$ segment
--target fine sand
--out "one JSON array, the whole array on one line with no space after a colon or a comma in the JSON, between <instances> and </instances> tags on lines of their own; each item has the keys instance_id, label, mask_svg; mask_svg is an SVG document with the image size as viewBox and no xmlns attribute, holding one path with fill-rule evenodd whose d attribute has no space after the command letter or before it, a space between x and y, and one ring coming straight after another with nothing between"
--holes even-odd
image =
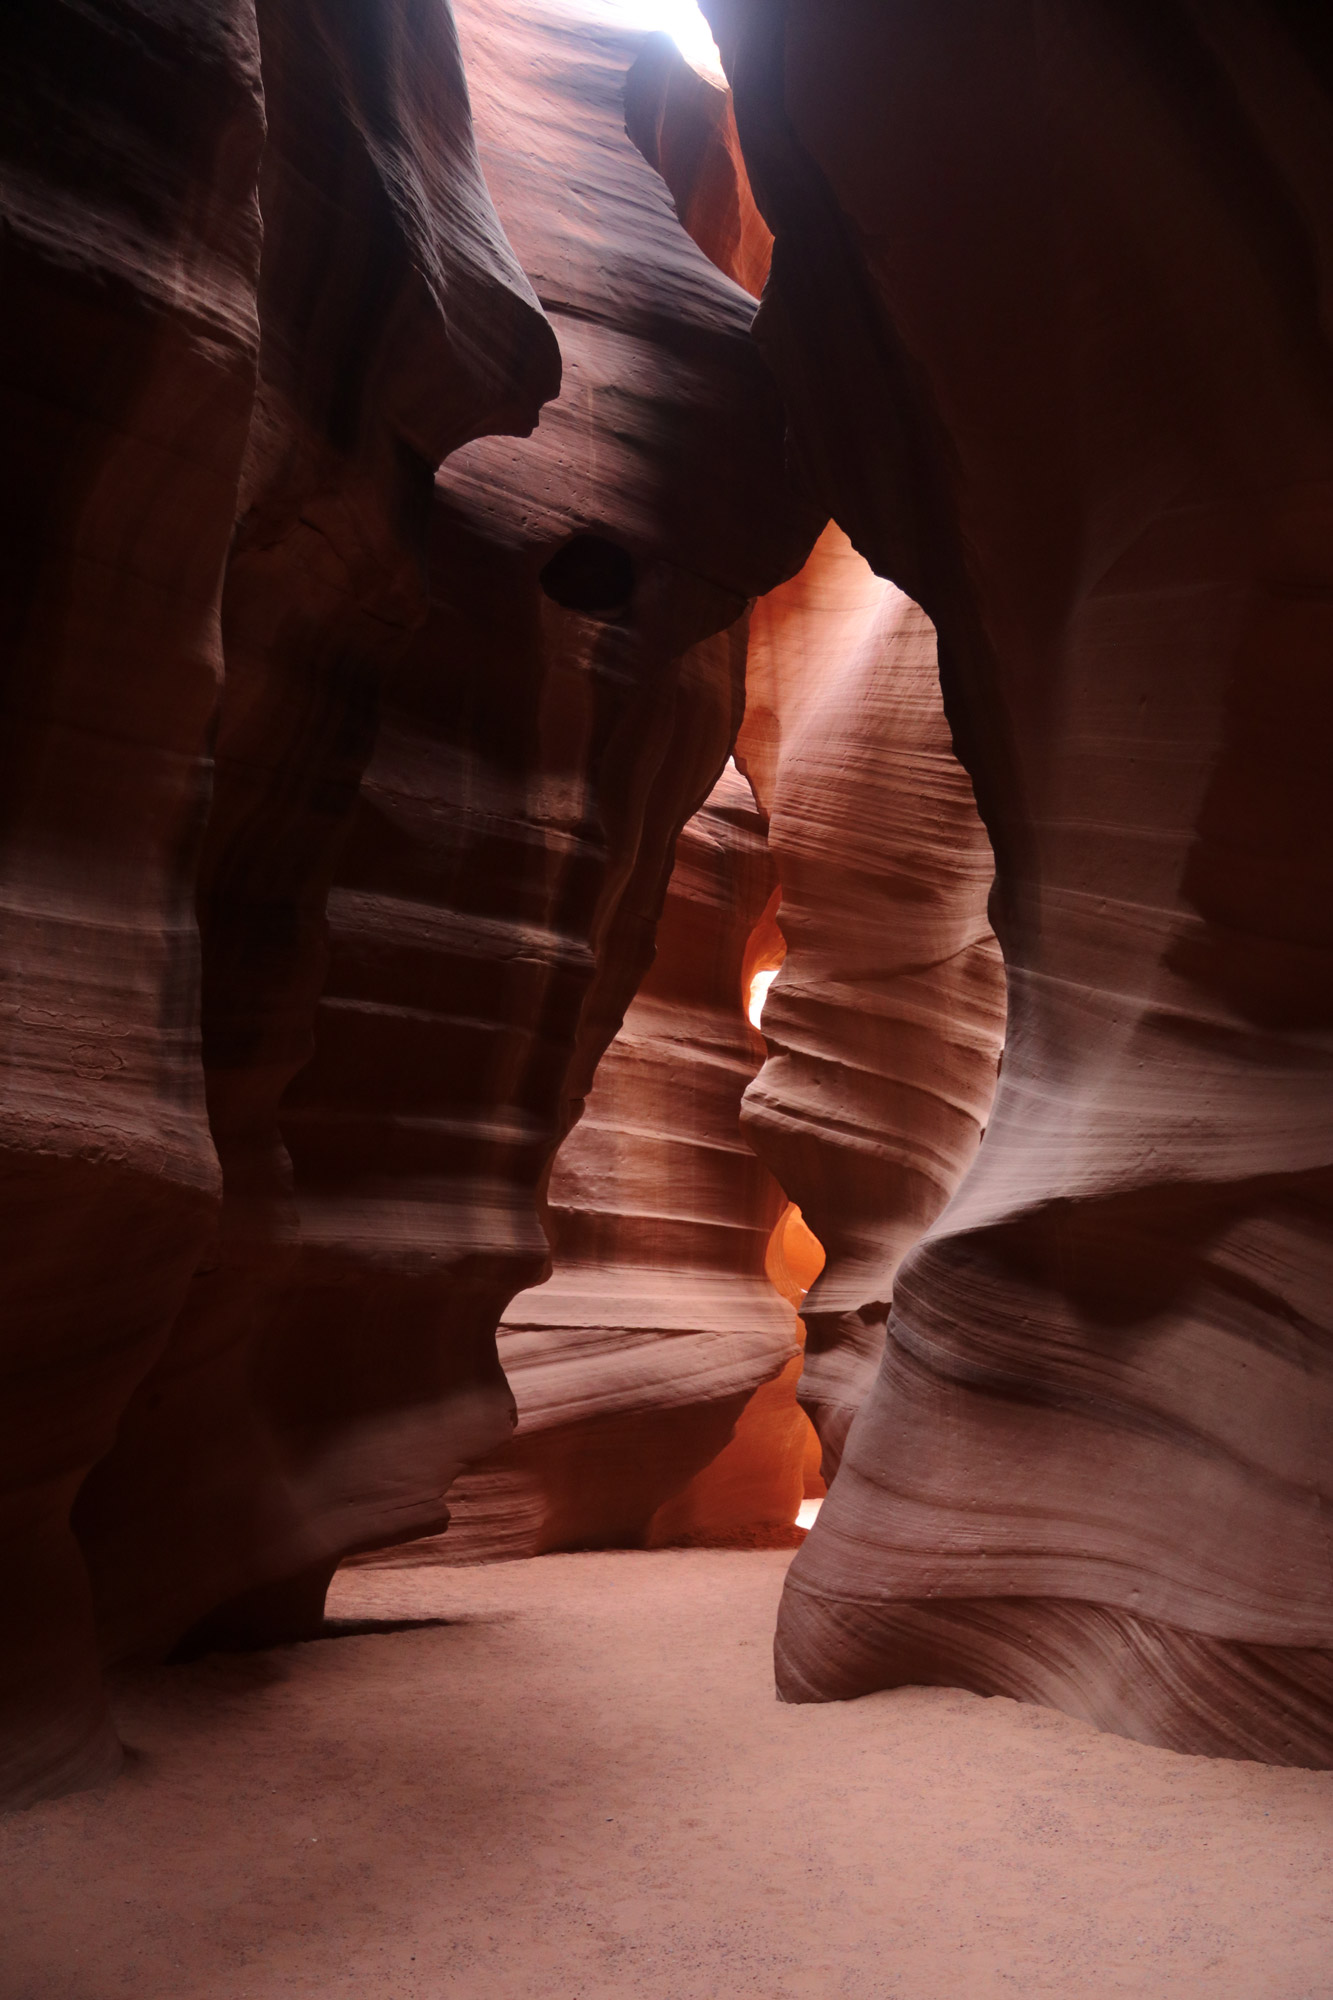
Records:
<instances>
[{"instance_id":1,"label":"fine sand","mask_svg":"<svg viewBox=\"0 0 1333 2000\"><path fill-rule=\"evenodd\" d=\"M780 1995L879 2000L985 2000L985 1996L1216 1996L1216 2000L1329 2000L1333 1993L1333 1776L1189 1758L1134 1746L1052 1713L950 1691L904 1690L845 1705L786 1709L773 1699L769 1641L787 1553L692 1551L559 1557L482 1569L348 1570L336 1581L326 1641L125 1676L115 1706L132 1759L118 1784L0 1821L0 1994L7 2000L443 2000L780 2000Z\"/></svg>"}]
</instances>

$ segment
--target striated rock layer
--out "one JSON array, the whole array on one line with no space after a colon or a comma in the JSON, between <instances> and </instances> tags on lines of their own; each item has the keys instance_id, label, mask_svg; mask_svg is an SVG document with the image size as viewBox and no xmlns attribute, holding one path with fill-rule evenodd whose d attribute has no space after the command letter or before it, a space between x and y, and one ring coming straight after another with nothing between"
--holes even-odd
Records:
<instances>
[{"instance_id":1,"label":"striated rock layer","mask_svg":"<svg viewBox=\"0 0 1333 2000\"><path fill-rule=\"evenodd\" d=\"M4 61L5 371L14 517L4 536L5 663L3 1153L6 1497L1 1506L0 1796L17 1799L95 1777L119 1757L102 1712L87 1577L66 1523L82 1475L120 1438L77 1510L102 1609L118 1616L127 1560L149 1600L165 1586L162 1566L117 1538L146 1528L177 1568L192 1561L177 1479L218 1417L218 1329L190 1276L200 1264L225 1274L205 1292L243 1291L282 1233L284 1167L273 1118L283 1085L304 1055L321 966L319 912L333 846L364 759L378 669L425 609L418 541L433 466L445 450L488 428L528 428L559 377L554 341L503 239L476 166L452 21L437 0L386 0L349 18L321 0L171 8L100 0L16 17ZM175 1324L170 1357L125 1410Z\"/></svg>"},{"instance_id":2,"label":"striated rock layer","mask_svg":"<svg viewBox=\"0 0 1333 2000\"><path fill-rule=\"evenodd\" d=\"M560 337L564 387L529 443L472 442L381 515L355 495L313 540L256 554L246 604L278 621L254 643L273 679L246 689L231 738L235 812L205 851L205 1021L211 1106L234 1134L235 1226L196 1283L175 1345L137 1401L117 1451L87 1488L79 1511L110 1652L257 1639L312 1629L340 1558L440 1528L455 1473L509 1436L513 1404L494 1350L498 1314L547 1260L536 1204L547 1169L648 961L677 831L717 778L740 719L747 600L800 564L811 534L782 477L782 412L748 334L752 304L713 270L680 229L663 186L624 135L623 82L638 43L581 21L572 8L457 8L483 165L506 230ZM401 310L366 322L414 365L407 387L434 381L408 292ZM418 583L389 533L420 530L430 600L415 636L397 593ZM292 574L313 568L311 632L299 631ZM503 363L507 321L476 354ZM367 627L401 657L384 676ZM217 925L216 984L207 983L210 926ZM348 558L329 582L329 546Z\"/></svg>"},{"instance_id":3,"label":"striated rock layer","mask_svg":"<svg viewBox=\"0 0 1333 2000\"><path fill-rule=\"evenodd\" d=\"M693 69L668 35L651 36L627 77L625 100L626 126L629 136L670 188L682 225L716 265L757 299L761 295L771 260L772 236L755 204L742 157L730 91Z\"/></svg>"},{"instance_id":4,"label":"striated rock layer","mask_svg":"<svg viewBox=\"0 0 1333 2000\"><path fill-rule=\"evenodd\" d=\"M128 1407L115 1449L85 1485L75 1512L108 1654L164 1646L246 1575L253 1549L287 1532L286 1508L270 1496L272 1441L256 1405L255 1378L301 1235L277 1113L287 1083L309 1056L315 1004L326 972L326 894L375 736L382 681L427 613L425 537L434 465L480 430L528 431L560 377L555 342L505 242L477 165L457 43L449 13L425 0L372 7L357 24L309 0L263 0L259 13L267 139L258 186L265 235L258 294L261 331L259 390L239 487L238 522L221 606L226 675L216 727L214 785L197 887L203 965L202 1040L210 1122L223 1172L224 1199L216 1241L199 1267L163 1355Z\"/></svg>"},{"instance_id":5,"label":"striated rock layer","mask_svg":"<svg viewBox=\"0 0 1333 2000\"><path fill-rule=\"evenodd\" d=\"M562 1149L549 1195L555 1276L513 1303L501 1325L500 1354L518 1402L517 1438L450 1488L448 1534L366 1559L467 1562L552 1549L786 1532L809 1483L822 1494L810 1428L796 1407L792 1323L757 1274L771 1268L782 1217L757 1258L756 1229L775 1212L775 1189L736 1146L741 1087L754 1070L754 1042L741 1023L740 1000L758 966L779 963L784 948L770 912L753 908L755 882L770 874L751 794L734 772L725 776L684 834L659 930L655 965L601 1066L586 1116ZM625 81L628 136L667 183L683 226L717 266L756 296L767 269L771 238L749 193L728 92L693 71L668 36L650 36ZM793 1305L804 1294L779 1272L778 1291ZM757 1369L772 1378L743 1396Z\"/></svg>"},{"instance_id":6,"label":"striated rock layer","mask_svg":"<svg viewBox=\"0 0 1333 2000\"><path fill-rule=\"evenodd\" d=\"M769 843L782 888L778 919L788 950L762 1016L770 1057L745 1097L744 1131L799 1206L827 1257L801 1307L807 1335L799 1395L821 1438L825 1479L836 1472L849 1425L877 1372L896 1267L950 1198L975 1154L993 1092L1004 1017L1004 974L985 911L994 865L967 778L953 753L941 702L933 630L922 612L894 586L876 577L836 527L828 528L800 575L762 600L752 624L746 717L737 752L769 814Z\"/></svg>"},{"instance_id":7,"label":"striated rock layer","mask_svg":"<svg viewBox=\"0 0 1333 2000\"><path fill-rule=\"evenodd\" d=\"M191 902L193 864L206 797L206 734L222 671L219 600L256 377L259 220L254 192L264 119L253 17L245 4L162 8L106 0L104 5L11 9L0 24L0 376L6 456L0 559L0 764L0 1324L0 1600L0 1802L95 1779L120 1758L101 1700L86 1577L67 1524L70 1504L87 1467L110 1446L124 1401L162 1343L206 1238L220 1192L198 1057L198 957Z\"/></svg>"},{"instance_id":8,"label":"striated rock layer","mask_svg":"<svg viewBox=\"0 0 1333 2000\"><path fill-rule=\"evenodd\" d=\"M1313 1764L1333 1760L1333 1573L1326 1530L1333 1465L1333 1360L1329 1340L1333 1102L1333 833L1319 803L1333 740L1326 667L1333 596L1333 392L1327 311L1333 147L1327 27L1285 7L1042 8L1039 37L1027 11L709 0L733 68L738 124L757 195L776 239L762 338L790 396L802 457L856 546L936 623L948 709L997 857L995 916L1011 987L1004 1073L983 1149L959 1195L898 1271L883 1369L849 1436L835 1489L790 1575L777 1638L780 1687L791 1698L842 1696L903 1681L950 1681L1052 1703L1130 1735L1175 1747Z\"/></svg>"},{"instance_id":9,"label":"striated rock layer","mask_svg":"<svg viewBox=\"0 0 1333 2000\"><path fill-rule=\"evenodd\" d=\"M498 1350L519 1409L515 1440L450 1493L452 1523L441 1552L446 1560L470 1560L493 1545L495 1499L506 1492L515 1517L503 1540L508 1555L591 1546L628 1546L793 1521L802 1495L803 1422L786 1383L785 1415L773 1413L734 1490L684 1491L727 1443L758 1385L780 1375L796 1355L792 1308L764 1275L767 1246L785 1200L740 1135L740 1100L760 1061L760 1042L742 1012L742 978L749 940L771 894L772 873L760 817L745 779L730 766L680 837L651 967L599 1069L584 1114L557 1156L547 1199L554 1275L507 1307Z\"/></svg>"},{"instance_id":10,"label":"striated rock layer","mask_svg":"<svg viewBox=\"0 0 1333 2000\"><path fill-rule=\"evenodd\" d=\"M762 599L751 621L746 720L737 752L773 821L769 836L782 886L782 932L798 941L765 1029L775 1052L746 1102L750 1142L820 1219L834 1255L803 1320L810 1332L799 1393L823 1440L825 1473L835 1472L848 1426L877 1369L895 1265L947 1201L971 1160L993 1091L1004 1004L1003 970L984 910L994 866L967 779L951 749L929 622L830 526L801 574ZM757 295L767 277L773 238L756 209L741 155L731 99L659 41L637 63L627 93L628 128L669 184L683 223L712 259Z\"/></svg>"},{"instance_id":11,"label":"striated rock layer","mask_svg":"<svg viewBox=\"0 0 1333 2000\"><path fill-rule=\"evenodd\" d=\"M798 1308L823 1263L823 1252L795 1205L787 1202L769 1238L763 1267L770 1282L792 1310L798 1350L777 1375L760 1385L745 1404L723 1449L656 1513L649 1529L651 1546L679 1545L765 1547L798 1545L808 1530L799 1521L802 1500L824 1498L819 1438L796 1400L804 1357L805 1332Z\"/></svg>"}]
</instances>

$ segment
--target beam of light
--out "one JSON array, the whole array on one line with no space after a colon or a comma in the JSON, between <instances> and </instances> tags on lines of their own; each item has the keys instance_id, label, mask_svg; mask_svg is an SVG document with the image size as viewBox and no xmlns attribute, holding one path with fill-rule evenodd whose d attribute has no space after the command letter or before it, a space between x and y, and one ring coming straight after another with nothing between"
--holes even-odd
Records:
<instances>
[{"instance_id":1,"label":"beam of light","mask_svg":"<svg viewBox=\"0 0 1333 2000\"><path fill-rule=\"evenodd\" d=\"M761 1028L763 1011L768 992L777 976L778 968L761 971L755 974L750 987L747 1008L748 1019L757 1030Z\"/></svg>"},{"instance_id":2,"label":"beam of light","mask_svg":"<svg viewBox=\"0 0 1333 2000\"><path fill-rule=\"evenodd\" d=\"M625 26L638 29L664 31L673 37L685 58L693 67L719 82L724 80L720 57L710 29L695 0L602 0L603 10Z\"/></svg>"},{"instance_id":3,"label":"beam of light","mask_svg":"<svg viewBox=\"0 0 1333 2000\"><path fill-rule=\"evenodd\" d=\"M810 1498L802 1501L798 1509L795 1525L808 1531L813 1525L823 1504L822 1498Z\"/></svg>"}]
</instances>

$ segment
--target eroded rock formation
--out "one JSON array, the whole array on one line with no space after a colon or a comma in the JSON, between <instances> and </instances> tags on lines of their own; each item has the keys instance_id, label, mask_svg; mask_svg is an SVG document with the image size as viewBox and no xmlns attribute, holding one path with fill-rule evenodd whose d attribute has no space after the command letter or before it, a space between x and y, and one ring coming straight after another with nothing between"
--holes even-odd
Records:
<instances>
[{"instance_id":1,"label":"eroded rock formation","mask_svg":"<svg viewBox=\"0 0 1333 2000\"><path fill-rule=\"evenodd\" d=\"M218 607L256 376L259 222L254 188L264 129L257 36L246 5L164 10L125 4L15 10L0 29L0 229L5 467L0 586L3 623L0 946L0 1198L3 1202L0 1559L5 1638L0 1661L0 1798L98 1775L120 1756L101 1701L86 1579L67 1524L70 1504L87 1467L110 1445L124 1401L162 1342L205 1241L220 1191L199 1066L193 861L206 794L205 736L223 669Z\"/></svg>"},{"instance_id":2,"label":"eroded rock formation","mask_svg":"<svg viewBox=\"0 0 1333 2000\"><path fill-rule=\"evenodd\" d=\"M226 674L216 723L214 783L196 884L202 951L202 1048L210 1123L223 1173L224 1199L215 1241L201 1261L164 1353L125 1411L116 1447L85 1486L74 1519L91 1569L104 1649L112 1656L172 1642L199 1612L232 1593L218 1543L264 1547L292 1529L271 1489L272 1440L256 1406L255 1374L301 1235L277 1113L285 1087L310 1054L314 1011L327 966L325 899L375 736L383 678L427 613L425 538L434 465L479 431L528 431L560 380L556 343L505 241L478 170L456 37L447 11L424 0L368 8L359 20L305 0L258 8L267 135L257 184L264 236L257 300L261 335L257 399L239 479L236 528L221 605Z\"/></svg>"},{"instance_id":3,"label":"eroded rock formation","mask_svg":"<svg viewBox=\"0 0 1333 2000\"><path fill-rule=\"evenodd\" d=\"M1312 1763L1333 1758L1333 1576L1326 1531L1333 1463L1333 1363L1329 1342L1333 833L1319 805L1333 731L1326 670L1333 563L1333 386L1329 370L1330 54L1324 17L1282 6L1106 8L979 9L708 0L733 71L740 138L776 248L760 334L787 391L803 462L857 548L925 608L937 628L948 713L993 843L1011 1005L1002 1079L983 1149L960 1194L898 1271L883 1369L852 1430L832 1495L790 1575L777 1642L780 1686L792 1698L840 1696L903 1681L943 1681L1050 1702L1130 1735L1180 1748Z\"/></svg>"},{"instance_id":4,"label":"eroded rock formation","mask_svg":"<svg viewBox=\"0 0 1333 2000\"><path fill-rule=\"evenodd\" d=\"M825 1478L836 1472L848 1427L878 1369L896 1267L947 1202L973 1160L993 1093L1004 1015L1004 970L985 913L994 866L966 776L952 753L929 622L902 592L874 575L836 527L827 529L801 574L763 599L752 622L746 717L737 752L769 814L769 843L782 888L778 919L788 950L763 1011L769 1061L746 1095L744 1128L823 1246L827 1262L801 1307L807 1338L799 1395L821 1438Z\"/></svg>"},{"instance_id":5,"label":"eroded rock formation","mask_svg":"<svg viewBox=\"0 0 1333 2000\"><path fill-rule=\"evenodd\" d=\"M662 953L552 1183L558 1275L542 1290L546 1179L648 965L678 832L714 787L739 725L749 602L794 572L827 512L841 527L760 615L742 756L769 821L790 954L768 1003L772 1057L750 1099L750 1130L830 1250L810 1296L806 1391L839 1479L787 1586L777 1645L781 1691L802 1700L924 1679L1045 1700L1150 1742L1295 1762L1333 1761L1332 1364L1333 838L1319 804L1333 733L1326 669L1333 595L1333 48L1317 14L1257 0L1133 9L711 0L737 106L671 56L551 0L465 0L461 22L493 204L478 164L454 23L443 0L54 0L5 20L0 71L6 430L0 858L0 1313L0 1798L23 1801L114 1767L96 1657L309 1630L339 1558L438 1530L459 1465L495 1453L464 1499L494 1550L708 1534L764 1474L796 1498L792 1313L768 1284L798 1226L735 1136L734 1103L760 1052L735 1008L748 968L777 962L763 843L731 777L684 840ZM972 1170L1000 1019L1000 982L982 911L988 861L950 733L989 831L1010 1003L1003 1081ZM526 1424L513 1445L495 1323L517 1291L506 1335Z\"/></svg>"},{"instance_id":6,"label":"eroded rock formation","mask_svg":"<svg viewBox=\"0 0 1333 2000\"><path fill-rule=\"evenodd\" d=\"M315 537L314 633L291 668L293 570L304 580L312 550L255 556L254 603L277 623L255 647L274 683L268 714L245 687L233 735L238 811L206 849L205 948L216 920L217 1012L215 1103L237 1125L235 1230L195 1284L179 1336L134 1402L117 1451L88 1485L78 1513L111 1652L163 1646L193 1625L192 1644L272 1638L317 1624L329 1574L344 1555L439 1529L455 1472L509 1435L513 1404L494 1352L498 1313L547 1259L536 1203L549 1164L649 958L676 832L716 779L740 719L747 600L799 564L811 531L783 481L781 407L748 335L752 305L707 264L678 226L666 190L624 134L623 85L636 45L564 6L458 7L483 166L506 230L560 337L564 387L528 443L475 442L452 454L421 517L430 608L381 688L365 647L368 622L401 654L400 572L376 515L357 541L344 506ZM364 566L325 603L326 543L343 527Z\"/></svg>"},{"instance_id":7,"label":"eroded rock formation","mask_svg":"<svg viewBox=\"0 0 1333 2000\"><path fill-rule=\"evenodd\" d=\"M652 35L628 75L625 96L626 127L630 137L670 188L682 225L716 265L757 299L761 295L771 259L772 237L754 201L741 153L730 91L700 74L686 62L669 36Z\"/></svg>"},{"instance_id":8,"label":"eroded rock formation","mask_svg":"<svg viewBox=\"0 0 1333 2000\"><path fill-rule=\"evenodd\" d=\"M784 483L778 399L747 337L752 308L689 244L658 179L623 134L623 81L637 45L550 9L471 9L468 25L493 174L567 350L566 392L530 448L460 444L529 428L558 383L557 347L480 179L451 15L433 0L386 0L355 13L309 0L171 13L114 1L13 23L4 167L6 384L16 451L5 547L5 1204L4 1797L18 1799L96 1777L116 1762L95 1661L201 1634L270 1635L308 1623L339 1555L431 1525L457 1464L507 1431L511 1404L494 1356L494 1318L546 1255L534 1208L546 1168L648 959L675 835L724 762L739 719L746 601L800 564L811 530Z\"/></svg>"},{"instance_id":9,"label":"eroded rock formation","mask_svg":"<svg viewBox=\"0 0 1333 2000\"><path fill-rule=\"evenodd\" d=\"M984 910L993 866L968 782L950 748L929 623L830 526L800 575L763 598L752 620L745 723L739 754L775 824L770 835L786 906L781 929L801 938L766 1026L777 1050L747 1101L750 1140L828 1231L833 1259L804 1317L811 1332L799 1393L824 1441L826 1474L833 1476L849 1422L877 1369L895 1265L953 1193L971 1159L993 1090L1003 1003L1003 974ZM768 273L773 239L756 208L741 155L730 94L695 73L661 37L634 66L626 96L629 129L670 185L682 222L714 261L758 296Z\"/></svg>"},{"instance_id":10,"label":"eroded rock formation","mask_svg":"<svg viewBox=\"0 0 1333 2000\"><path fill-rule=\"evenodd\" d=\"M455 1518L440 1552L446 1560L470 1560L493 1547L499 1498L506 1494L513 1521L502 1536L509 1555L591 1546L639 1546L676 1535L723 1535L738 1528L793 1521L802 1493L803 1421L787 1386L785 1415L773 1413L746 1481L714 1498L682 1491L725 1446L754 1392L796 1357L793 1311L764 1273L767 1245L785 1199L740 1135L740 1100L763 1055L742 1008L742 980L749 939L771 895L772 873L762 823L746 781L730 766L680 837L651 967L599 1069L584 1114L556 1158L547 1201L554 1274L513 1301L502 1322L498 1351L519 1408L514 1442L462 1480L449 1498Z\"/></svg>"},{"instance_id":11,"label":"eroded rock formation","mask_svg":"<svg viewBox=\"0 0 1333 2000\"><path fill-rule=\"evenodd\" d=\"M94 1779L120 1755L102 1706L87 1578L67 1521L87 1467L111 1447L132 1392L177 1325L199 1317L187 1287L215 1232L225 1177L222 1242L266 1232L283 1176L273 1117L282 1086L304 1053L319 964L318 908L334 837L364 756L364 716L377 667L425 607L414 523L441 452L489 427L529 428L559 373L553 339L504 241L477 171L451 18L429 0L388 0L357 19L317 4L158 7L105 0L21 11L5 23L3 208L6 431L4 893L4 1437L0 1797ZM184 1349L198 1416L215 1391L193 1341ZM133 1452L138 1415L124 1421L117 1458ZM201 1021L197 894L204 933L203 1055ZM152 1489L170 1524L174 1492Z\"/></svg>"}]
</instances>

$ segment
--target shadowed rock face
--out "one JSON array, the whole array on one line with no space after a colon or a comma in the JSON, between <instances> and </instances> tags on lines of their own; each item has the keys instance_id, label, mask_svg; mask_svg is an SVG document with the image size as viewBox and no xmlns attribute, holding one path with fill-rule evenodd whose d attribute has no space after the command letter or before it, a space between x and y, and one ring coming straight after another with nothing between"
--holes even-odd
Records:
<instances>
[{"instance_id":1,"label":"shadowed rock face","mask_svg":"<svg viewBox=\"0 0 1333 2000\"><path fill-rule=\"evenodd\" d=\"M799 1394L822 1439L825 1475L833 1477L849 1424L878 1368L895 1266L950 1197L971 1160L993 1091L1004 1004L1003 970L985 912L993 859L943 713L932 630L920 611L872 571L831 525L800 574L764 597L751 619L746 718L737 753L771 822L768 836L781 884L781 931L794 944L764 1028L773 1053L747 1098L743 1124L751 1142L817 1222L831 1262L801 1314L808 1332ZM740 150L730 94L698 75L659 37L635 66L627 94L628 127L670 185L682 222L711 258L757 295L767 276L773 238L756 210Z\"/></svg>"},{"instance_id":2,"label":"shadowed rock face","mask_svg":"<svg viewBox=\"0 0 1333 2000\"><path fill-rule=\"evenodd\" d=\"M953 754L940 696L933 630L915 605L869 570L838 528L828 528L799 576L764 598L752 622L746 719L736 751L769 814L769 841L782 888L778 919L788 950L763 1012L770 1058L746 1094L743 1127L822 1243L828 1260L801 1307L808 1337L798 1396L822 1439L824 1478L834 1477L849 1425L878 1370L896 1267L945 1205L974 1158L993 1092L1004 1014L1004 969L985 912L994 865L966 775Z\"/></svg>"},{"instance_id":3,"label":"shadowed rock face","mask_svg":"<svg viewBox=\"0 0 1333 2000\"><path fill-rule=\"evenodd\" d=\"M1333 1758L1333 1576L1326 1533L1333 1420L1329 1325L1333 830L1320 805L1333 732L1327 673L1333 577L1333 413L1328 314L1333 143L1327 27L1284 7L1041 8L948 9L718 4L751 179L776 240L763 339L792 404L804 458L858 549L924 606L937 627L948 708L997 856L995 915L1011 986L1004 1071L984 1148L960 1194L899 1271L880 1382L852 1428L837 1485L788 1582L778 1644L780 1685L790 1698L833 1697L902 1681L950 1681L1053 1703L1145 1741L1298 1763Z\"/></svg>"},{"instance_id":4,"label":"shadowed rock face","mask_svg":"<svg viewBox=\"0 0 1333 2000\"><path fill-rule=\"evenodd\" d=\"M583 1117L560 1150L547 1196L554 1275L512 1302L502 1321L498 1351L519 1408L515 1439L450 1493L451 1526L439 1551L444 1560L476 1560L501 1540L510 1556L584 1546L637 1546L655 1539L654 1515L722 1450L752 1392L795 1355L792 1310L765 1277L765 1250L784 1197L740 1136L741 1094L758 1066L759 1044L742 1011L742 962L773 885L763 826L745 779L729 767L680 837L652 966L601 1064ZM748 1492L729 1495L712 1517L681 1501L679 1531L697 1534L793 1519L802 1494L800 1414L791 1406L792 1450L782 1437L754 1469ZM494 1517L502 1493L512 1516L503 1531Z\"/></svg>"},{"instance_id":5,"label":"shadowed rock face","mask_svg":"<svg viewBox=\"0 0 1333 2000\"><path fill-rule=\"evenodd\" d=\"M6 1499L0 1505L0 1586L6 1605L0 1700L1 1795L14 1800L95 1778L119 1757L101 1705L86 1576L66 1520L87 1467L121 1439L79 1515L104 1600L100 1539L118 1509L156 1508L169 1526L176 1495L151 1418L161 1410L172 1466L217 1409L213 1327L200 1342L194 1269L269 1257L284 1170L273 1117L282 1086L304 1054L320 964L319 907L339 818L356 786L377 667L425 608L418 544L433 462L479 429L529 427L558 376L554 342L505 244L476 169L448 9L404 0L347 13L329 5L145 6L105 3L12 9L4 24L4 328L10 511L3 540L5 655L3 1150ZM176 1321L172 1359L124 1413ZM207 1253L223 1188L221 1252ZM202 1059L197 895L203 936Z\"/></svg>"},{"instance_id":6,"label":"shadowed rock face","mask_svg":"<svg viewBox=\"0 0 1333 2000\"><path fill-rule=\"evenodd\" d=\"M442 1497L458 1467L509 1432L493 1340L499 1313L548 1263L536 1205L553 1157L649 963L678 828L708 793L735 737L743 694L746 600L800 564L814 529L784 479L781 411L748 335L753 305L714 271L679 228L664 186L624 135L624 82L638 43L557 8L475 6L459 10L483 162L506 228L561 338L565 387L529 446L476 445L453 458L436 487L433 615L400 681L332 908L335 954L315 1057L287 1114L305 1214L348 1197L338 1182L347 1131L373 1090L391 1105L427 1098L422 1127L372 1192L392 1197L438 1265L405 1273L413 1314L437 1347L444 1328L490 1404L457 1405L472 1427L456 1447L434 1414L411 1520L376 1537L382 1544L443 1525ZM384 1307L383 1257L352 1274L328 1257L310 1313L310 1339L348 1309L376 1325ZM609 1439L601 1501L634 1511L643 1441ZM555 1518L574 1472L551 1456L549 1546L575 1532ZM447 757L456 807L422 792ZM405 1043L401 1003L419 993L429 1002ZM734 1396L766 1371L752 1359L727 1385ZM772 1321L758 1344L773 1353Z\"/></svg>"},{"instance_id":7,"label":"shadowed rock face","mask_svg":"<svg viewBox=\"0 0 1333 2000\"><path fill-rule=\"evenodd\" d=\"M254 185L263 132L257 38L246 6L16 5L0 24L0 378L6 455L0 559L0 1198L5 1216L0 1278L0 1599L0 1800L95 1779L120 1756L100 1700L86 1579L67 1525L70 1502L88 1466L110 1446L124 1401L162 1343L208 1232L220 1192L200 1073L193 865L206 798L205 736L221 679L220 593L256 376L259 224Z\"/></svg>"},{"instance_id":8,"label":"shadowed rock face","mask_svg":"<svg viewBox=\"0 0 1333 2000\"><path fill-rule=\"evenodd\" d=\"M682 225L710 259L756 299L762 292L771 259L772 237L754 202L741 153L730 91L694 70L668 35L650 36L627 80L625 100L626 127L630 137L669 187Z\"/></svg>"},{"instance_id":9,"label":"shadowed rock face","mask_svg":"<svg viewBox=\"0 0 1333 2000\"><path fill-rule=\"evenodd\" d=\"M509 1435L513 1403L494 1353L498 1313L547 1259L536 1207L546 1170L649 958L676 833L716 778L740 719L747 599L800 564L811 532L783 482L781 409L748 334L752 305L707 264L680 229L660 182L623 134L623 88L636 45L553 7L458 9L484 167L506 229L560 335L565 387L528 444L473 443L454 453L431 491L372 428L327 499L327 521L304 503L275 559L260 529L235 598L254 666L229 739L235 809L206 849L205 950L216 936L216 981L204 991L211 1108L234 1137L236 1196L215 1266L200 1271L175 1342L79 1507L111 1652L164 1646L194 1624L192 1643L265 1639L311 1628L331 1570L345 1554L438 1529L455 1472ZM411 389L434 378L410 291L367 316ZM503 372L515 337L500 315L470 352ZM376 238L371 222L346 232L349 252ZM385 66L414 75L410 45Z\"/></svg>"}]
</instances>

